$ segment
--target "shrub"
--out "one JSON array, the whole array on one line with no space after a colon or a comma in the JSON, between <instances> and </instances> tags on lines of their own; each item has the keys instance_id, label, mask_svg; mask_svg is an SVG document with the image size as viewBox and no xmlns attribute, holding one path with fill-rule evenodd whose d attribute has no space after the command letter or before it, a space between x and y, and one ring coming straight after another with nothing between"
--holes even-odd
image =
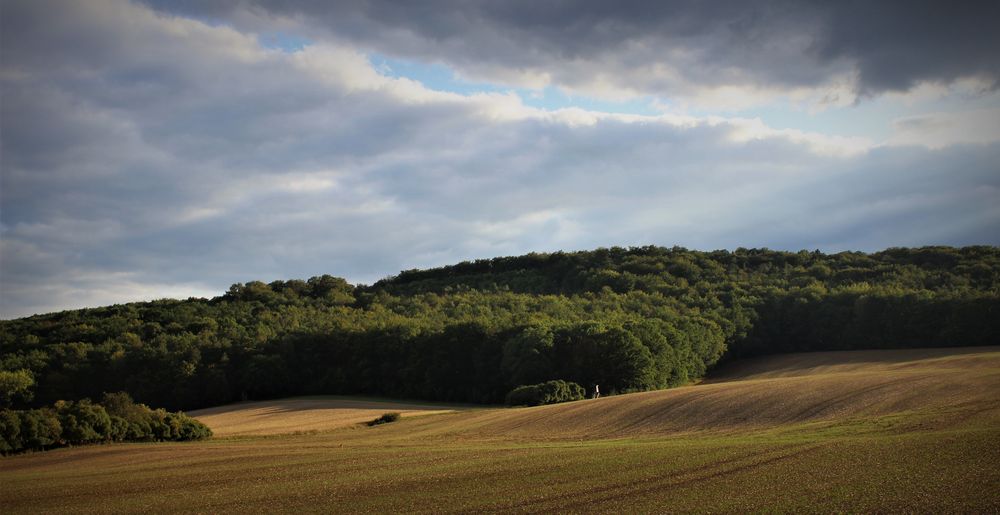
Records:
<instances>
[{"instance_id":1,"label":"shrub","mask_svg":"<svg viewBox=\"0 0 1000 515\"><path fill-rule=\"evenodd\" d=\"M174 439L176 435L173 432L173 428L170 423L166 410L159 408L150 412L150 420L151 436L153 440L160 441L168 441Z\"/></svg>"},{"instance_id":2,"label":"shrub","mask_svg":"<svg viewBox=\"0 0 1000 515\"><path fill-rule=\"evenodd\" d=\"M101 405L92 404L87 398L77 402L67 401L61 401L56 404L58 419L62 427L62 439L71 444L79 444L95 442L109 439L111 431L111 418Z\"/></svg>"},{"instance_id":3,"label":"shrub","mask_svg":"<svg viewBox=\"0 0 1000 515\"><path fill-rule=\"evenodd\" d=\"M111 426L109 435L109 439L113 441L122 441L128 439L130 424L126 419L116 415L110 415L111 422Z\"/></svg>"},{"instance_id":4,"label":"shrub","mask_svg":"<svg viewBox=\"0 0 1000 515\"><path fill-rule=\"evenodd\" d=\"M533 406L585 399L585 390L579 384L562 380L553 380L548 382L531 385L522 385L509 392L506 398L507 405L522 405Z\"/></svg>"},{"instance_id":5,"label":"shrub","mask_svg":"<svg viewBox=\"0 0 1000 515\"><path fill-rule=\"evenodd\" d=\"M182 414L185 418L184 425L180 433L180 440L198 440L211 437L213 434L209 427L197 420L186 416Z\"/></svg>"},{"instance_id":6,"label":"shrub","mask_svg":"<svg viewBox=\"0 0 1000 515\"><path fill-rule=\"evenodd\" d=\"M61 444L63 430L55 411L50 408L37 409L19 412L21 421L22 449L44 449Z\"/></svg>"},{"instance_id":7,"label":"shrub","mask_svg":"<svg viewBox=\"0 0 1000 515\"><path fill-rule=\"evenodd\" d=\"M53 407L22 411L0 409L0 454L9 454L29 450L42 450L58 446L113 441L132 441L197 440L213 436L210 428L181 412L168 412L162 409L153 410L145 405L134 403L127 394L106 394L107 407L93 403L86 399L79 401L58 401Z\"/></svg>"},{"instance_id":8,"label":"shrub","mask_svg":"<svg viewBox=\"0 0 1000 515\"><path fill-rule=\"evenodd\" d=\"M171 429L172 439L180 441L196 440L206 438L212 435L211 430L201 422L189 417L180 411L175 413L167 413L166 420Z\"/></svg>"},{"instance_id":9,"label":"shrub","mask_svg":"<svg viewBox=\"0 0 1000 515\"><path fill-rule=\"evenodd\" d=\"M19 450L22 446L20 435L20 419L17 412L5 409L0 412L0 453L7 453Z\"/></svg>"},{"instance_id":10,"label":"shrub","mask_svg":"<svg viewBox=\"0 0 1000 515\"><path fill-rule=\"evenodd\" d=\"M400 417L400 413L393 412L389 413L385 413L378 418L368 422L367 426L373 426L393 422L397 421Z\"/></svg>"}]
</instances>

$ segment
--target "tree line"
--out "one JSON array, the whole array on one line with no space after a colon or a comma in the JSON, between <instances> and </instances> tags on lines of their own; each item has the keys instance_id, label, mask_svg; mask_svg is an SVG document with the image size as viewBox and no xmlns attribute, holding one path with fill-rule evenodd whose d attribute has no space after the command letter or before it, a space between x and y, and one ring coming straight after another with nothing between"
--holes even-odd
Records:
<instances>
[{"instance_id":1,"label":"tree line","mask_svg":"<svg viewBox=\"0 0 1000 515\"><path fill-rule=\"evenodd\" d=\"M211 299L165 300L69 311L0 322L0 369L32 380L30 400L8 390L14 407L36 408L64 400L99 398L106 392L126 391L139 402L172 410L197 408L240 400L307 394L367 394L461 402L500 403L517 387L563 380L610 393L663 388L697 379L722 358L774 352L844 349L994 344L1000 327L1000 248L980 247L930 247L866 253L781 252L764 249L702 252L680 248L642 247L504 257L426 270L409 270L366 287L330 276L265 283L257 281L233 285L224 295Z\"/></svg>"},{"instance_id":2,"label":"tree line","mask_svg":"<svg viewBox=\"0 0 1000 515\"><path fill-rule=\"evenodd\" d=\"M76 401L58 401L54 405L42 408L22 410L0 409L0 454L9 454L31 450L44 450L62 446L125 441L179 441L204 439L212 435L211 430L200 422L181 413L173 413L160 409L154 410L142 404L135 404L129 395L123 392L105 395L101 403L94 403L87 399Z\"/></svg>"}]
</instances>

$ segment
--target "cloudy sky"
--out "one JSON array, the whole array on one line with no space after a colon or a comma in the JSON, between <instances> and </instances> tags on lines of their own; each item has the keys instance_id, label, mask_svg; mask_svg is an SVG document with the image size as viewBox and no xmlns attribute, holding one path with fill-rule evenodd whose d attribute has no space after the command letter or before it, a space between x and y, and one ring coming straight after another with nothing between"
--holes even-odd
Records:
<instances>
[{"instance_id":1,"label":"cloudy sky","mask_svg":"<svg viewBox=\"0 0 1000 515\"><path fill-rule=\"evenodd\" d=\"M366 284L405 269L528 252L655 244L706 250L743 247L872 251L894 246L1000 244L1000 2L624 1L246 1L4 0L0 4L0 318L144 299L220 295L234 282L299 278L328 273Z\"/></svg>"}]
</instances>

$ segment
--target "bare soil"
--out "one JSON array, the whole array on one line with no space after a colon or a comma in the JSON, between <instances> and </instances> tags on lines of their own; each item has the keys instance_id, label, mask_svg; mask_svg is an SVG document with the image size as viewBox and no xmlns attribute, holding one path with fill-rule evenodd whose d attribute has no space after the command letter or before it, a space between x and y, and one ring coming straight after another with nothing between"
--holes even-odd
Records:
<instances>
[{"instance_id":1,"label":"bare soil","mask_svg":"<svg viewBox=\"0 0 1000 515\"><path fill-rule=\"evenodd\" d=\"M453 406L359 399L337 398L291 398L285 399L239 403L193 411L187 414L207 424L216 436L272 435L305 432L324 431L368 422L388 412L397 412L406 417L450 412L460 408Z\"/></svg>"},{"instance_id":2,"label":"bare soil","mask_svg":"<svg viewBox=\"0 0 1000 515\"><path fill-rule=\"evenodd\" d=\"M563 404L510 410L492 410L463 416L456 431L488 436L559 439L659 436L691 432L739 431L805 423L902 414L920 410L929 415L920 422L944 427L958 422L960 417L994 417L1000 414L1000 347L803 353L762 358L734 365L717 376L701 384L665 390L606 397Z\"/></svg>"},{"instance_id":3,"label":"bare soil","mask_svg":"<svg viewBox=\"0 0 1000 515\"><path fill-rule=\"evenodd\" d=\"M200 442L96 445L0 458L0 512L13 513L195 512L199 513L300 512L548 513L552 512L637 513L692 512L735 513L757 512L1000 513L1000 347L781 355L729 365L702 384L669 390L607 397L544 407L487 409L346 398L306 398L238 404L191 413L224 436ZM372 427L361 425L389 410L405 414L401 421Z\"/></svg>"}]
</instances>

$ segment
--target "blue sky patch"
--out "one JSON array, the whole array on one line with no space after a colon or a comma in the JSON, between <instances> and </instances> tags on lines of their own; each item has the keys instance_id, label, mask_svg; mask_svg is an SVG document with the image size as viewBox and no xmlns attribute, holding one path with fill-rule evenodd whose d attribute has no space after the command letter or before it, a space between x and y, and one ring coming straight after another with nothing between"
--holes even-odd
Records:
<instances>
[{"instance_id":1,"label":"blue sky patch","mask_svg":"<svg viewBox=\"0 0 1000 515\"><path fill-rule=\"evenodd\" d=\"M572 95L559 88L549 87L539 90L521 88L469 80L458 75L452 68L440 63L425 63L413 60L395 58L376 53L369 54L369 61L375 69L384 75L396 78L406 78L417 81L430 89L466 95L481 93L502 93L513 92L519 95L525 105L546 110L555 110L574 107L590 111L625 114L648 115L660 114L653 106L653 97L642 97L621 101L600 99L578 95Z\"/></svg>"},{"instance_id":2,"label":"blue sky patch","mask_svg":"<svg viewBox=\"0 0 1000 515\"><path fill-rule=\"evenodd\" d=\"M266 48L280 50L290 54L301 50L312 43L311 39L295 35L282 32L261 33L258 37L258 41L260 45Z\"/></svg>"}]
</instances>

